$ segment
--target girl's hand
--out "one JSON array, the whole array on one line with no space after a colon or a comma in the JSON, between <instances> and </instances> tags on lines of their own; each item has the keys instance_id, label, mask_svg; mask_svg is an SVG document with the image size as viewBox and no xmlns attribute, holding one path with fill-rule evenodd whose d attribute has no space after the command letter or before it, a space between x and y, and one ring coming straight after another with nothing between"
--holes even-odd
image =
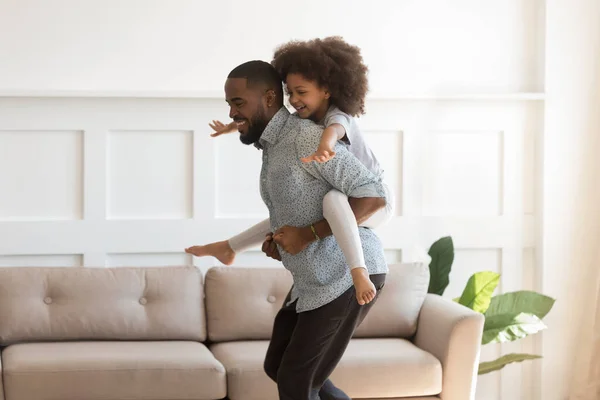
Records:
<instances>
[{"instance_id":1,"label":"girl's hand","mask_svg":"<svg viewBox=\"0 0 600 400\"><path fill-rule=\"evenodd\" d=\"M324 163L334 158L336 153L331 148L319 146L316 152L311 155L307 157L301 158L301 161L308 163L312 161L315 161L320 163Z\"/></svg>"},{"instance_id":2,"label":"girl's hand","mask_svg":"<svg viewBox=\"0 0 600 400\"><path fill-rule=\"evenodd\" d=\"M213 120L209 125L215 132L210 135L212 137L216 137L221 135L224 134L235 132L237 129L236 125L234 122L230 122L232 123L226 125L222 123L223 122L217 120Z\"/></svg>"}]
</instances>

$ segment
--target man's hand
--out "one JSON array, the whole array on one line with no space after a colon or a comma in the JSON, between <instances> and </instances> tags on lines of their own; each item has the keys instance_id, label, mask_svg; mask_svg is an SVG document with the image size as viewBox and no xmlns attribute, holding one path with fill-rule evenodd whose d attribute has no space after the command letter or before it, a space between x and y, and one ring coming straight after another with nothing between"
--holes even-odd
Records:
<instances>
[{"instance_id":1,"label":"man's hand","mask_svg":"<svg viewBox=\"0 0 600 400\"><path fill-rule=\"evenodd\" d=\"M268 234L265 241L262 246L262 250L267 256L276 260L281 261L281 257L274 241L273 240L273 236L272 234Z\"/></svg>"},{"instance_id":2,"label":"man's hand","mask_svg":"<svg viewBox=\"0 0 600 400\"><path fill-rule=\"evenodd\" d=\"M310 228L303 227L301 228L289 226L283 226L274 233L273 237L273 241L282 247L283 250L292 255L296 255L305 249L315 238Z\"/></svg>"}]
</instances>

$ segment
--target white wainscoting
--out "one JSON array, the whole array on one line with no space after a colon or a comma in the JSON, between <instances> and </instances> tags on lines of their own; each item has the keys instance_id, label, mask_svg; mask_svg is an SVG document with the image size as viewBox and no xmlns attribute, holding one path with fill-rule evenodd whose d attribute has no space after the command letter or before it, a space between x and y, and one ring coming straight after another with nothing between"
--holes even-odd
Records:
<instances>
[{"instance_id":1,"label":"white wainscoting","mask_svg":"<svg viewBox=\"0 0 600 400\"><path fill-rule=\"evenodd\" d=\"M182 251L186 246L225 239L267 216L258 192L260 153L254 147L241 145L236 134L212 139L206 122L215 118L226 119L227 112L219 96L200 96L193 98L71 97L26 97L0 97L0 266L22 266L117 267L124 266L195 265L204 270L218 262L212 259L194 259ZM379 229L389 262L401 262L403 251L415 245L425 248L441 236L452 235L457 251L450 284L445 294L448 298L459 296L470 274L487 269L503 274L498 292L538 288L540 269L536 256L536 147L543 128L543 95L529 95L422 97L399 96L371 97L367 105L368 113L358 122L385 169L397 196L397 216L386 226ZM481 377L478 387L478 400L538 399L534 386L541 381L536 363L514 364L500 372ZM535 338L508 345L484 346L481 360L489 360L511 351L534 352ZM238 256L236 266L280 266L257 250Z\"/></svg>"}]
</instances>

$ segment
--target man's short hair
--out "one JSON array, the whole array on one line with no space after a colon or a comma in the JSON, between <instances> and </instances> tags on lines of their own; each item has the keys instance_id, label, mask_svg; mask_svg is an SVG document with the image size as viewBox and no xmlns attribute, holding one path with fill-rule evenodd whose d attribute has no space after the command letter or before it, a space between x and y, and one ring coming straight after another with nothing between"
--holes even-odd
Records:
<instances>
[{"instance_id":1,"label":"man's short hair","mask_svg":"<svg viewBox=\"0 0 600 400\"><path fill-rule=\"evenodd\" d=\"M254 60L242 64L233 69L229 74L227 78L246 78L248 87L264 86L265 88L274 90L279 100L283 102L283 95L282 80L277 71L270 63L258 60Z\"/></svg>"}]
</instances>

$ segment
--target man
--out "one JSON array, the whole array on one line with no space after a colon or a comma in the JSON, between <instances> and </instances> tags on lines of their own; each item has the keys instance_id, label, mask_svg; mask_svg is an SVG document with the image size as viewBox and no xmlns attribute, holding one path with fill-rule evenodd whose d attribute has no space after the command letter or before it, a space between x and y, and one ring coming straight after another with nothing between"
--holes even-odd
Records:
<instances>
[{"instance_id":1,"label":"man","mask_svg":"<svg viewBox=\"0 0 600 400\"><path fill-rule=\"evenodd\" d=\"M280 400L308 400L351 399L328 379L342 356L356 328L364 318L374 303L359 305L355 298L352 279L343 254L323 217L322 202L326 193L335 188L348 196L358 222L365 220L377 210L385 206L384 189L379 179L340 144L336 148L336 157L326 163L302 163L301 158L311 155L318 146L323 127L291 115L283 105L283 91L280 77L270 64L260 61L251 61L236 67L229 75L225 85L226 100L230 107L230 116L238 126L241 141L245 144L253 144L262 150L263 162L260 179L261 196L269 210L272 231L280 233L264 242L263 249L268 255L281 260L293 277L293 287L275 319L272 336L264 364L265 372L277 383ZM383 286L388 269L380 241L370 229L360 228L360 234L370 278L379 293Z\"/></svg>"}]
</instances>

